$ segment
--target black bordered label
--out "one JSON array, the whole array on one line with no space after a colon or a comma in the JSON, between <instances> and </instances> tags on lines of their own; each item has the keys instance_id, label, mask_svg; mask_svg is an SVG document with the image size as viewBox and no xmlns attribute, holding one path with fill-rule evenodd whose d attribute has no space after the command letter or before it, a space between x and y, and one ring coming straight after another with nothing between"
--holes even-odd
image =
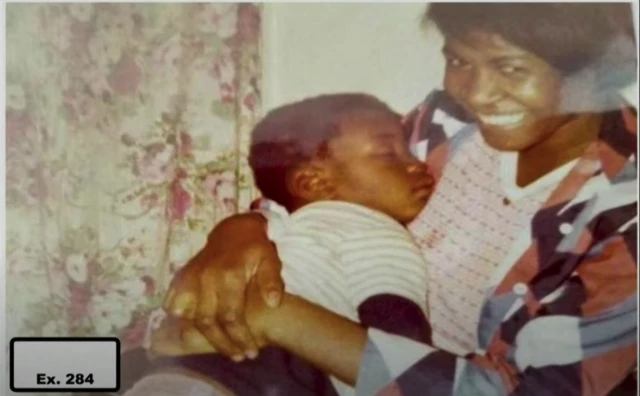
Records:
<instances>
[{"instance_id":1,"label":"black bordered label","mask_svg":"<svg viewBox=\"0 0 640 396\"><path fill-rule=\"evenodd\" d=\"M117 392L120 388L120 342L118 338L112 337L88 337L84 338L58 337L18 337L10 340L10 389L16 393L31 392Z\"/></svg>"}]
</instances>

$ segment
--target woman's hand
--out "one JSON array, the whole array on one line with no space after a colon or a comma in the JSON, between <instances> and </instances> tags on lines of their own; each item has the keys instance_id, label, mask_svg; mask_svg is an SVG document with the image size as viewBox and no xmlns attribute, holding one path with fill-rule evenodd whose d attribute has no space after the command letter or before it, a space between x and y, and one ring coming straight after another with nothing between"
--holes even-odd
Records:
<instances>
[{"instance_id":1,"label":"woman's hand","mask_svg":"<svg viewBox=\"0 0 640 396\"><path fill-rule=\"evenodd\" d=\"M167 317L157 329L151 335L151 347L148 353L151 360L159 355L166 356L180 356L193 354L218 353L195 325L194 321L186 319ZM246 321L250 329L251 335L257 347L262 348L267 345L267 330L274 325L269 319L275 311L266 306L259 291L256 281L251 281L247 287L246 298Z\"/></svg>"},{"instance_id":2,"label":"woman's hand","mask_svg":"<svg viewBox=\"0 0 640 396\"><path fill-rule=\"evenodd\" d=\"M283 295L282 302L278 308L267 307L261 294L257 281L253 279L246 288L246 319L253 339L259 348L269 345L282 348L307 361L321 370L336 376L351 385L355 384L360 367L360 364L367 340L367 332L360 325L322 307L290 294ZM169 317L165 323L153 334L151 352L155 354L176 356L216 352L202 333L187 319L178 319Z\"/></svg>"},{"instance_id":3,"label":"woman's hand","mask_svg":"<svg viewBox=\"0 0 640 396\"><path fill-rule=\"evenodd\" d=\"M260 295L266 304L271 307L278 306L282 297L284 287L280 274L281 264L275 247L267 238L264 218L256 213L235 215L223 221L212 231L205 246L176 276L172 282L164 304L165 311L173 317L192 320L195 327L219 353L241 361L245 356L251 358L257 356L258 346L250 332L245 319L246 292L248 283L254 278Z\"/></svg>"},{"instance_id":4,"label":"woman's hand","mask_svg":"<svg viewBox=\"0 0 640 396\"><path fill-rule=\"evenodd\" d=\"M151 338L151 346L148 352L148 356L152 359L159 356L178 356L194 354L213 353L217 352L208 341L195 327L192 321L185 319L179 319L168 317L163 322L160 327L153 332Z\"/></svg>"}]
</instances>

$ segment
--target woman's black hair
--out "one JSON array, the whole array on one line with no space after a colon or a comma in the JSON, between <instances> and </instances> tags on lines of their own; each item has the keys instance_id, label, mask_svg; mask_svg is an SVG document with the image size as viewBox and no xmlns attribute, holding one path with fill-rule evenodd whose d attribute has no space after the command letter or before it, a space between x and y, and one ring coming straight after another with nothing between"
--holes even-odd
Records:
<instances>
[{"instance_id":1,"label":"woman's black hair","mask_svg":"<svg viewBox=\"0 0 640 396\"><path fill-rule=\"evenodd\" d=\"M611 58L614 64L627 63L631 58L633 65L633 75L635 76L636 53L632 11L631 3L503 3L434 3L428 6L423 18L423 25L435 24L439 31L446 37L459 37L474 31L479 31L496 34L519 47L539 56L565 75L573 74L593 62L600 62L605 55ZM616 59L623 56L624 60Z\"/></svg>"}]
</instances>

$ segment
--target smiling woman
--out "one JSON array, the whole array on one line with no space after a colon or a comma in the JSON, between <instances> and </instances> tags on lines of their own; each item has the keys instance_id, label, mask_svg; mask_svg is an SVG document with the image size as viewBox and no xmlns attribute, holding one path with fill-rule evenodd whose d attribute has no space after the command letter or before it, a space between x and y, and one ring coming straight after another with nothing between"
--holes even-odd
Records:
<instances>
[{"instance_id":1,"label":"smiling woman","mask_svg":"<svg viewBox=\"0 0 640 396\"><path fill-rule=\"evenodd\" d=\"M446 43L443 49L446 60L445 89L476 121L487 144L500 151L520 151L520 158L518 184L526 185L577 157L597 135L597 127L584 129L584 123L575 118L590 118L591 124L598 124L598 119L590 114L607 108L616 89L627 84L635 78L635 61L632 24L628 14L628 5L575 4L569 7L560 6L532 7L527 4L511 4L507 7L497 4L466 4L462 7L433 4L425 15L424 24L434 23L445 37ZM615 81L610 80L603 98L601 78L612 75L597 69L599 61L609 61L607 72L614 64L625 64ZM546 158L548 162L540 162L540 158Z\"/></svg>"},{"instance_id":2,"label":"smiling woman","mask_svg":"<svg viewBox=\"0 0 640 396\"><path fill-rule=\"evenodd\" d=\"M444 84L446 91L471 114L479 124L486 142L493 147L500 150L520 150L525 149L537 143L566 121L567 116L560 111L562 79L559 73L541 58L516 46L497 35L474 32L461 36L450 37L443 51L446 59L446 70Z\"/></svg>"}]
</instances>

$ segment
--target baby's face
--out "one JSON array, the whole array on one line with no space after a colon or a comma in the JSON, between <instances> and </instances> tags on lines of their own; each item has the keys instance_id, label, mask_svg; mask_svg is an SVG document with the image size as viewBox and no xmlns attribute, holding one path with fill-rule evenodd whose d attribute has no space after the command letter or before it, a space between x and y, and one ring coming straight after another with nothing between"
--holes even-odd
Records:
<instances>
[{"instance_id":1,"label":"baby's face","mask_svg":"<svg viewBox=\"0 0 640 396\"><path fill-rule=\"evenodd\" d=\"M385 213L403 224L410 222L422 211L432 192L433 180L427 172L426 165L419 161L410 153L400 120L391 114L370 113L343 121L339 135L329 141L331 177L337 199L359 204Z\"/></svg>"}]
</instances>

